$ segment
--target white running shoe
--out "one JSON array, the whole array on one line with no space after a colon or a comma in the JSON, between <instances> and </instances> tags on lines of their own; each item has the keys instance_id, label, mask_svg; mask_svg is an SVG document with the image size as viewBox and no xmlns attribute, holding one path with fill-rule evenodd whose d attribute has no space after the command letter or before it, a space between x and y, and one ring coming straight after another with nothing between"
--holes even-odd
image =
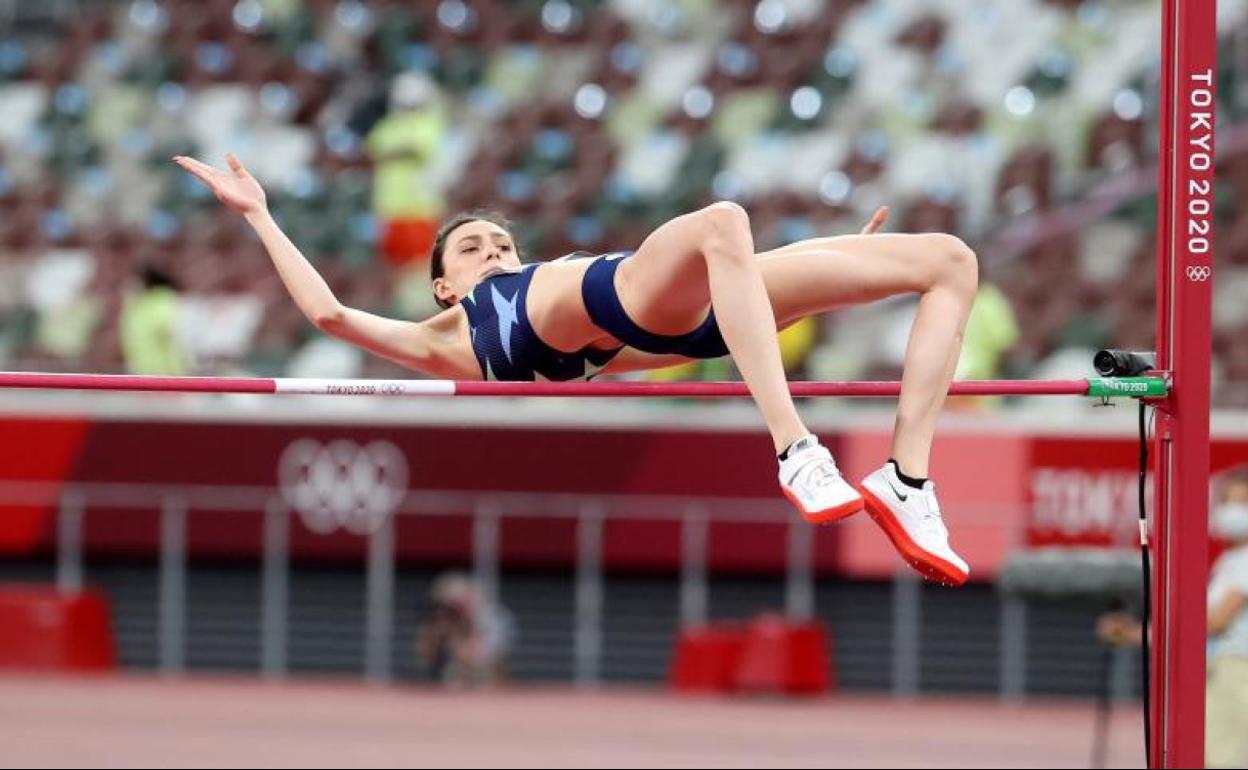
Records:
<instances>
[{"instance_id":1,"label":"white running shoe","mask_svg":"<svg viewBox=\"0 0 1248 770\"><path fill-rule=\"evenodd\" d=\"M868 513L884 531L905 560L926 578L935 582L959 586L965 583L969 576L969 565L953 551L948 542L948 532L943 521L933 481L928 480L920 491L901 482L891 462L864 478L859 488L863 495Z\"/></svg>"},{"instance_id":2,"label":"white running shoe","mask_svg":"<svg viewBox=\"0 0 1248 770\"><path fill-rule=\"evenodd\" d=\"M779 466L779 483L784 494L798 509L806 521L819 524L830 523L851 516L864 508L863 498L843 477L829 451L812 436L801 440L806 445L795 448Z\"/></svg>"}]
</instances>

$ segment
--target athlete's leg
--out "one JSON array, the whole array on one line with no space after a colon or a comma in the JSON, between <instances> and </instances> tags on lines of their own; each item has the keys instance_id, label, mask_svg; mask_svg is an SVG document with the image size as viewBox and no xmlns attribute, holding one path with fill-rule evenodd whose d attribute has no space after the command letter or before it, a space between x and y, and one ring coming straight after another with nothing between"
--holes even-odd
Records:
<instances>
[{"instance_id":1,"label":"athlete's leg","mask_svg":"<svg viewBox=\"0 0 1248 770\"><path fill-rule=\"evenodd\" d=\"M808 433L790 397L775 333L776 323L755 251L747 213L737 204L722 202L669 221L654 231L630 258L621 264L616 274L616 290L625 311L637 325L654 334L675 335L690 332L701 323L712 305L723 339L763 415L778 453Z\"/></svg>"},{"instance_id":2,"label":"athlete's leg","mask_svg":"<svg viewBox=\"0 0 1248 770\"><path fill-rule=\"evenodd\" d=\"M930 451L936 420L958 361L966 320L976 292L978 275L975 255L959 238L941 234L877 234L812 239L758 255L758 262L777 322L782 326L804 316L847 305L864 303L898 294L919 293L920 303L907 346L893 444L893 456L908 476L927 477Z\"/></svg>"}]
</instances>

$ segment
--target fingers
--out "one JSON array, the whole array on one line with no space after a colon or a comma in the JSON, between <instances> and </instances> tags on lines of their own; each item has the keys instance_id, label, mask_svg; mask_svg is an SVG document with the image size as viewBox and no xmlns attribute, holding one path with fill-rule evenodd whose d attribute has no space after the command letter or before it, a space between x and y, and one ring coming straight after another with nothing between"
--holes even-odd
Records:
<instances>
[{"instance_id":1,"label":"fingers","mask_svg":"<svg viewBox=\"0 0 1248 770\"><path fill-rule=\"evenodd\" d=\"M203 182L217 198L231 208L243 213L247 213L265 205L263 191L259 191L258 195L248 190L246 185L241 184L236 180L248 180L254 185L255 181L234 155L230 154L226 158L230 171L221 170L193 158L185 156L174 156L173 161Z\"/></svg>"},{"instance_id":2,"label":"fingers","mask_svg":"<svg viewBox=\"0 0 1248 770\"><path fill-rule=\"evenodd\" d=\"M218 170L213 167L194 158L184 156L176 156L175 161L188 170L210 175Z\"/></svg>"},{"instance_id":3,"label":"fingers","mask_svg":"<svg viewBox=\"0 0 1248 770\"><path fill-rule=\"evenodd\" d=\"M236 176L240 178L249 178L250 175L236 155L229 153L226 157L227 163Z\"/></svg>"},{"instance_id":4,"label":"fingers","mask_svg":"<svg viewBox=\"0 0 1248 770\"><path fill-rule=\"evenodd\" d=\"M195 159L184 156L175 156L174 161L180 166L210 186L213 186L213 177L219 172L214 168Z\"/></svg>"},{"instance_id":5,"label":"fingers","mask_svg":"<svg viewBox=\"0 0 1248 770\"><path fill-rule=\"evenodd\" d=\"M878 231L884 225L888 218L889 210L887 206L880 206L874 213L871 219L862 229L861 234L872 234Z\"/></svg>"},{"instance_id":6,"label":"fingers","mask_svg":"<svg viewBox=\"0 0 1248 770\"><path fill-rule=\"evenodd\" d=\"M880 206L873 215L869 225L869 233L875 233L883 227L888 217L889 212L888 207Z\"/></svg>"}]
</instances>

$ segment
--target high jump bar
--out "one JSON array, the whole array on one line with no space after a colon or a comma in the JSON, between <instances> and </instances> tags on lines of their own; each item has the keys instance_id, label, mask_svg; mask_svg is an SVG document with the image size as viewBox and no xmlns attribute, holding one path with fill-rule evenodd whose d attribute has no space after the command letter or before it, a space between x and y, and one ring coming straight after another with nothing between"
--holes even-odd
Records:
<instances>
[{"instance_id":1,"label":"high jump bar","mask_svg":"<svg viewBox=\"0 0 1248 770\"><path fill-rule=\"evenodd\" d=\"M369 396L411 396L612 397L742 398L751 396L744 382L650 382L626 381L560 382L511 382L399 379L395 380L365 379L171 377L163 376L0 372L0 388L102 391ZM1051 380L986 380L953 382L948 390L951 396L1032 396L1051 395L1147 398L1165 398L1168 393L1167 379L1157 376L1148 377ZM897 397L900 392L900 381L827 382L790 382L791 394L802 397Z\"/></svg>"}]
</instances>

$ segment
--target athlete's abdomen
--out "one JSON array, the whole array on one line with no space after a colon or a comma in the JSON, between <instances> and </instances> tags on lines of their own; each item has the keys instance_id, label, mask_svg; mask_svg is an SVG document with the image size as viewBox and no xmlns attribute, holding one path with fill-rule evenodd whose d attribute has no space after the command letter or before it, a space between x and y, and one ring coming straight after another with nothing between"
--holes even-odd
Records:
<instances>
[{"instance_id":1,"label":"athlete's abdomen","mask_svg":"<svg viewBox=\"0 0 1248 770\"><path fill-rule=\"evenodd\" d=\"M534 279L541 271L550 277L544 290L553 299L540 310L547 329L553 329L558 322L570 327L576 324L575 311L568 311L564 305L562 320L558 318L560 293L569 290L563 287L576 273L566 271L566 265L531 265L516 273L504 273L489 277L480 283L461 301L470 321L472 347L484 379L518 381L584 379L597 373L617 351L597 351L580 344L565 352L537 333L530 321L532 314L529 307Z\"/></svg>"},{"instance_id":2,"label":"athlete's abdomen","mask_svg":"<svg viewBox=\"0 0 1248 770\"><path fill-rule=\"evenodd\" d=\"M537 268L530 287L528 298L528 315L535 333L550 346L558 350L579 350L587 346L609 348L618 347L619 343L596 326L589 317L582 298L581 282L591 260L578 259L545 263Z\"/></svg>"}]
</instances>

